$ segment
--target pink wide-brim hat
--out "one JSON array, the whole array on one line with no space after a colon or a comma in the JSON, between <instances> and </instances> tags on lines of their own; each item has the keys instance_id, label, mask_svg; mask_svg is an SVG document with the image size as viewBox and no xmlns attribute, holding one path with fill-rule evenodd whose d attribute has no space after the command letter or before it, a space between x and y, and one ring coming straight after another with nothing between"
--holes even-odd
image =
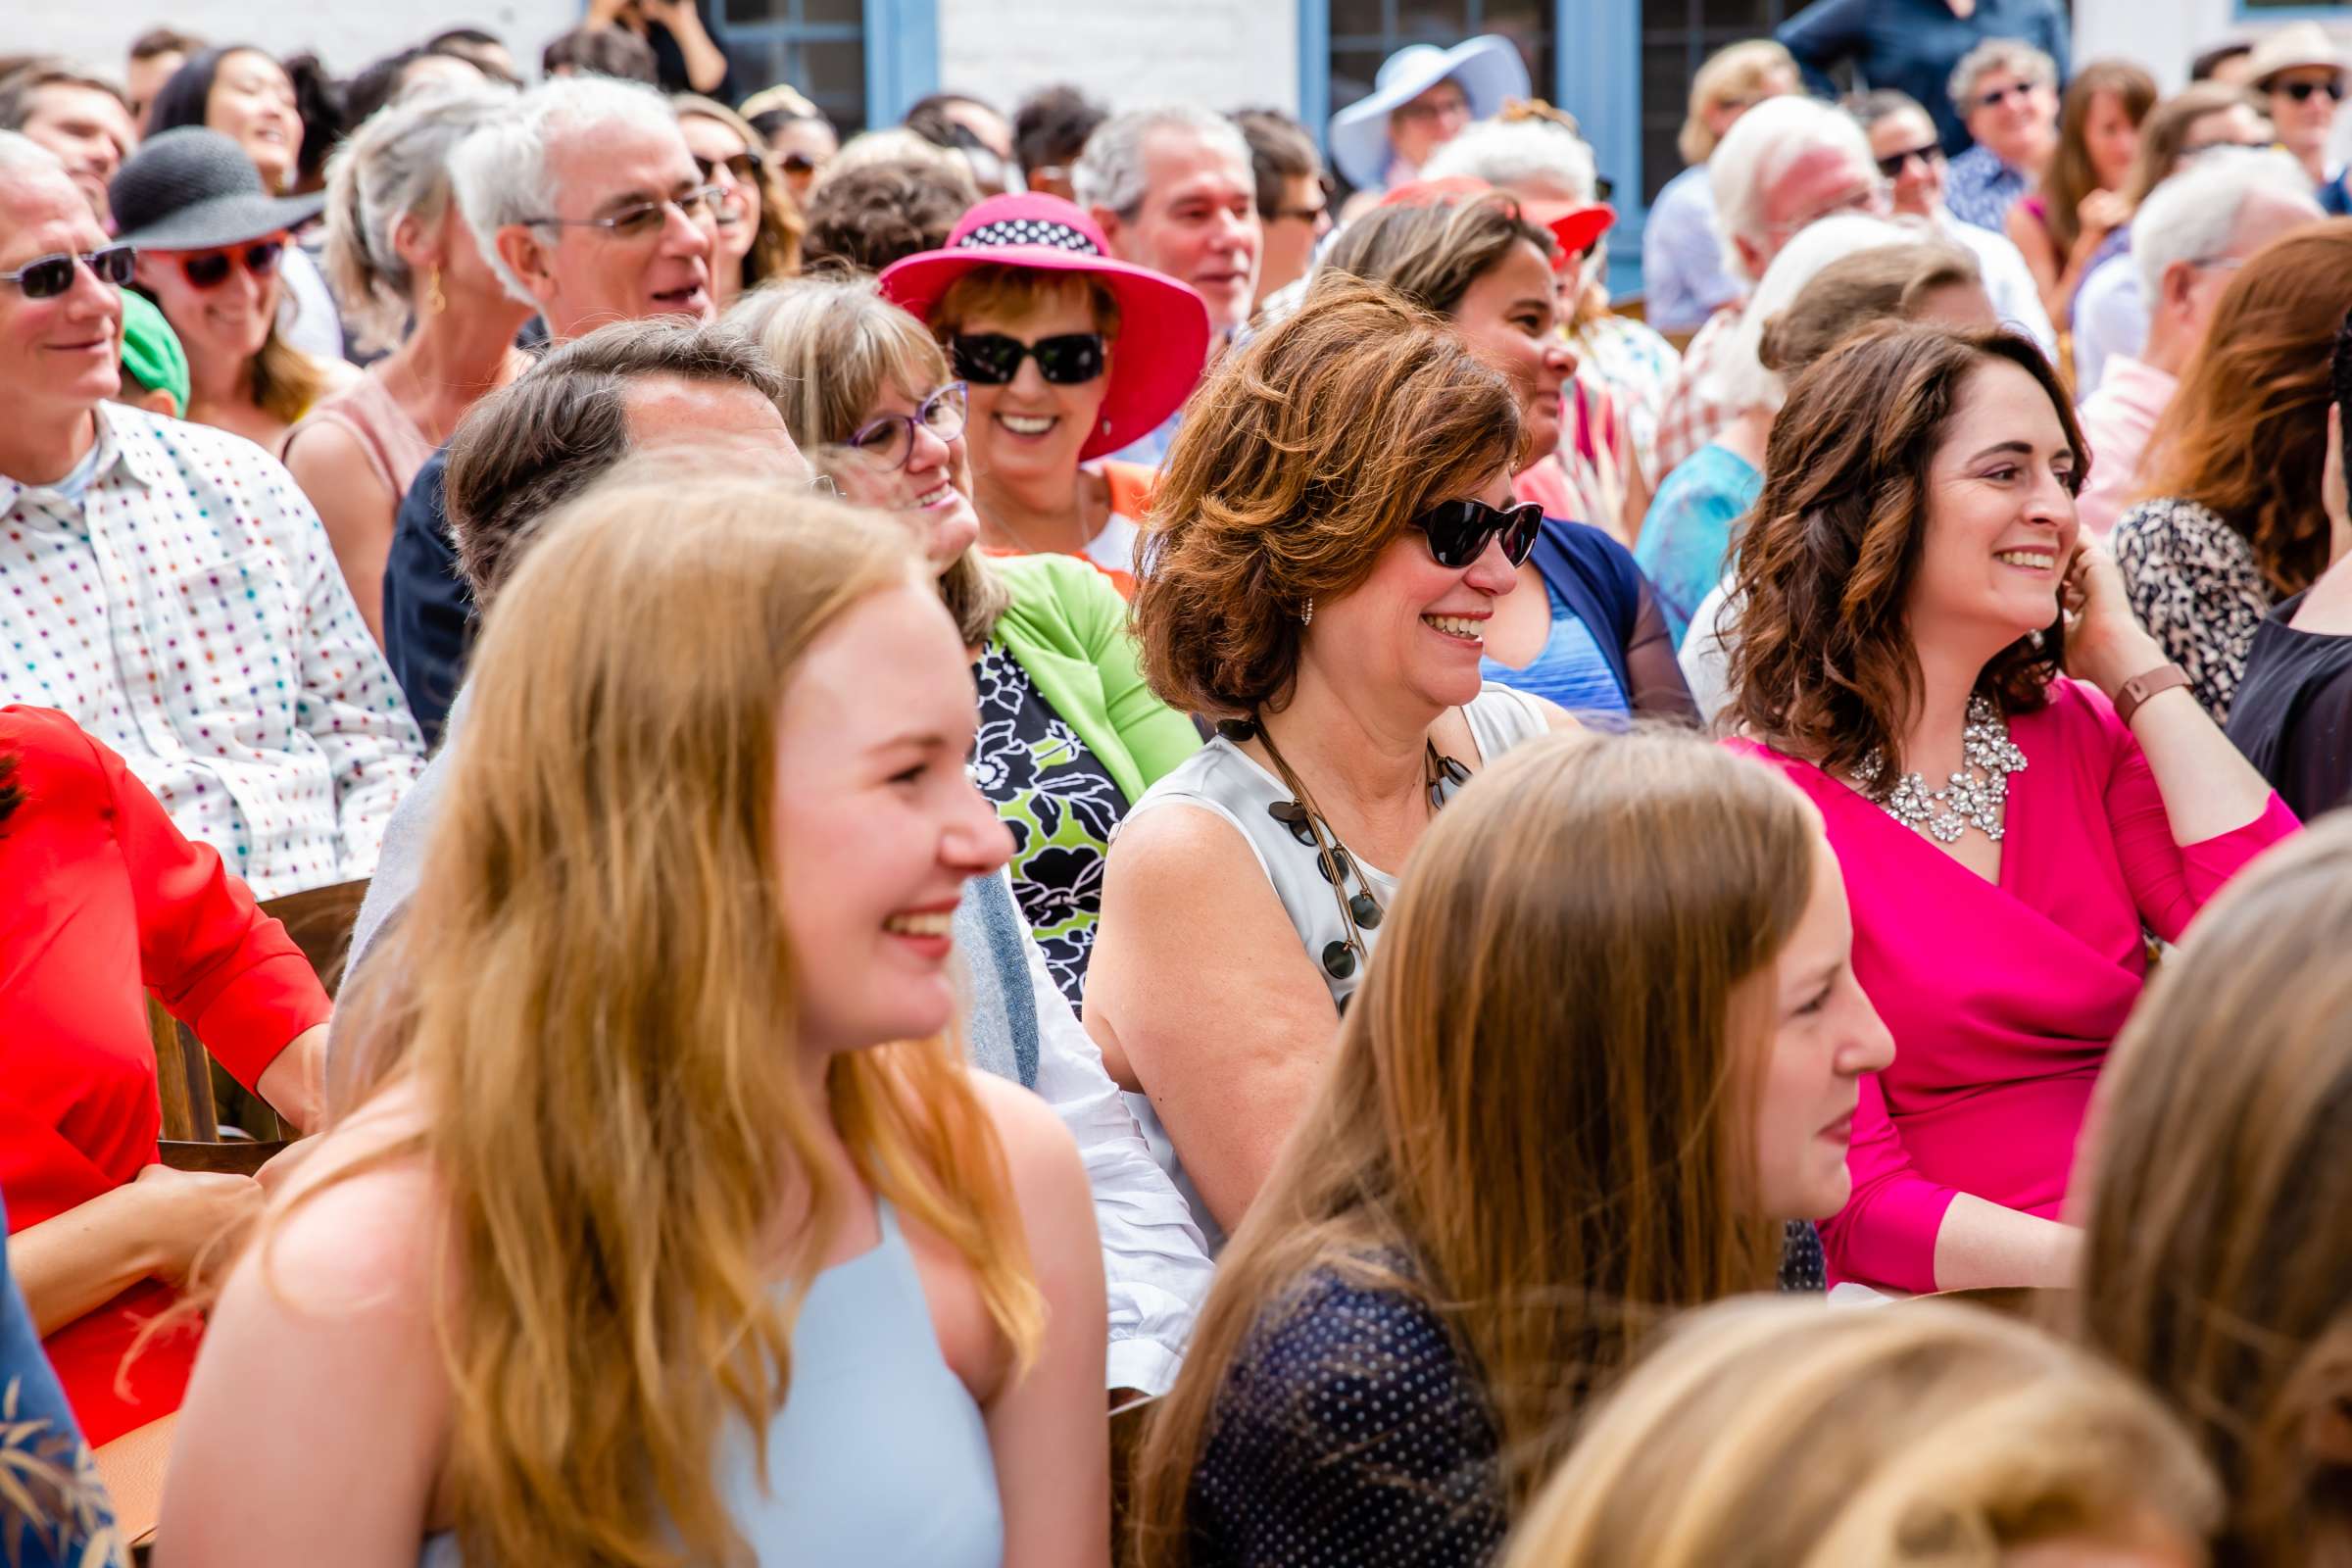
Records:
<instances>
[{"instance_id":1,"label":"pink wide-brim hat","mask_svg":"<svg viewBox=\"0 0 2352 1568\"><path fill-rule=\"evenodd\" d=\"M961 218L944 248L903 258L880 273L880 292L928 325L949 287L978 266L995 266L1084 273L1106 286L1119 307L1120 324L1109 346L1108 385L1101 411L1101 422L1079 451L1081 461L1118 451L1155 429L1178 410L1197 386L1206 361L1211 332L1207 307L1194 289L1161 273L1112 259L1104 235L1084 211L1066 200L1047 194L1017 193L988 198Z\"/></svg>"}]
</instances>

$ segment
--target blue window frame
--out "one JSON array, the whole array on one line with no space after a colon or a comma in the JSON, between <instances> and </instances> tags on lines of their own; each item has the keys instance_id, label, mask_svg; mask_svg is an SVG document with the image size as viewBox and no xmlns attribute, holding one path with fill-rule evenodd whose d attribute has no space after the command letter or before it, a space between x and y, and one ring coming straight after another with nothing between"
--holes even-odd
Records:
<instances>
[{"instance_id":1,"label":"blue window frame","mask_svg":"<svg viewBox=\"0 0 2352 1568\"><path fill-rule=\"evenodd\" d=\"M936 87L938 72L937 0L714 0L713 9L746 92L782 81L801 88L835 123L843 135L897 121L910 103Z\"/></svg>"}]
</instances>

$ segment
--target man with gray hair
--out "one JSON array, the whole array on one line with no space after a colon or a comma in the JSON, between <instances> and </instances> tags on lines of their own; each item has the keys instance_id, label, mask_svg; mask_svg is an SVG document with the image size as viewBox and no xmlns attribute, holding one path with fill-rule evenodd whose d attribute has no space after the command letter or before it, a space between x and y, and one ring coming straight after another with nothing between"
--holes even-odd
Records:
<instances>
[{"instance_id":1,"label":"man with gray hair","mask_svg":"<svg viewBox=\"0 0 2352 1568\"><path fill-rule=\"evenodd\" d=\"M2002 233L2009 209L2044 172L2057 144L2058 66L2049 54L2019 38L1991 38L1970 50L1955 66L1949 81L1949 98L1975 144L1951 158L1946 182L1945 202L1960 220Z\"/></svg>"},{"instance_id":2,"label":"man with gray hair","mask_svg":"<svg viewBox=\"0 0 2352 1568\"><path fill-rule=\"evenodd\" d=\"M1810 98L1785 95L1752 107L1732 125L1707 164L1727 271L1745 288L1752 286L1791 238L1815 220L1839 214L1890 215L1889 192L1857 122L1841 110ZM1646 476L1653 489L1683 461L1715 437L1739 412L1718 400L1720 362L1736 336L1746 307L1744 298L1718 310L1689 344L1659 418L1656 472Z\"/></svg>"},{"instance_id":3,"label":"man with gray hair","mask_svg":"<svg viewBox=\"0 0 2352 1568\"><path fill-rule=\"evenodd\" d=\"M0 129L18 130L58 157L103 227L114 229L108 195L108 185L138 138L125 94L117 84L67 62L50 60L23 67L0 83Z\"/></svg>"},{"instance_id":4,"label":"man with gray hair","mask_svg":"<svg viewBox=\"0 0 2352 1568\"><path fill-rule=\"evenodd\" d=\"M2078 414L2094 458L2088 480L2076 501L2079 520L2101 539L2114 527L2138 486L2138 471L2152 429L2177 390L2179 375L2203 339L2217 304L2238 268L2273 238L2325 217L2300 167L2290 155L2272 149L2215 148L2152 190L2132 222L2129 272L2145 302L2146 342L2136 355L2110 355L2097 389L2084 400Z\"/></svg>"},{"instance_id":5,"label":"man with gray hair","mask_svg":"<svg viewBox=\"0 0 2352 1568\"><path fill-rule=\"evenodd\" d=\"M1078 205L1089 209L1118 259L1161 272L1195 289L1208 306L1211 324L1223 341L1248 320L1254 304L1263 238L1250 149L1240 128L1224 117L1186 104L1126 111L1095 128L1070 174ZM1164 457L1181 414L1116 456L1124 460L1156 465Z\"/></svg>"},{"instance_id":6,"label":"man with gray hair","mask_svg":"<svg viewBox=\"0 0 2352 1568\"><path fill-rule=\"evenodd\" d=\"M716 224L714 188L705 183L667 102L650 88L592 75L550 80L466 136L450 156L451 186L477 247L512 295L537 309L552 342L562 345L607 323L667 316L705 323L715 317L709 270ZM428 741L436 738L459 680L468 643L471 604L457 565L443 506L445 455L439 453L418 471L400 507L385 571L382 615L385 654Z\"/></svg>"}]
</instances>

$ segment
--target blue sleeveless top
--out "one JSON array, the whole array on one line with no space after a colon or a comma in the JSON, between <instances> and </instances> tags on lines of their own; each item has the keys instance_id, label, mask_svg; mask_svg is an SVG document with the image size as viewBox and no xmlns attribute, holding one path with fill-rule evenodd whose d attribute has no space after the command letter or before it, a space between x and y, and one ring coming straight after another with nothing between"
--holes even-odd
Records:
<instances>
[{"instance_id":1,"label":"blue sleeveless top","mask_svg":"<svg viewBox=\"0 0 2352 1568\"><path fill-rule=\"evenodd\" d=\"M1548 577L1544 582L1552 627L1544 645L1525 667L1517 668L1482 657L1480 670L1482 679L1547 699L1580 717L1625 718L1630 710L1624 688L1603 653L1594 634Z\"/></svg>"},{"instance_id":2,"label":"blue sleeveless top","mask_svg":"<svg viewBox=\"0 0 2352 1568\"><path fill-rule=\"evenodd\" d=\"M940 1351L918 1274L890 1203L876 1199L881 1238L875 1249L825 1270L813 1281L794 1327L787 1403L769 1423L764 1474L750 1437L737 1425L722 1439L718 1483L737 1529L760 1565L857 1564L861 1568L1003 1568L1004 1524L983 1414ZM426 1542L419 1568L459 1568L463 1561L453 1535L441 1534Z\"/></svg>"}]
</instances>

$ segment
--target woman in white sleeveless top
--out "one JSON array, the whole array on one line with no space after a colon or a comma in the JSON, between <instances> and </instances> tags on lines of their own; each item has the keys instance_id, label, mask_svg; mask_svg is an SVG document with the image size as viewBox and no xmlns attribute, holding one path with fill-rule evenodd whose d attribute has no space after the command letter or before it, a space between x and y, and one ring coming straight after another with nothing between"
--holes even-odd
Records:
<instances>
[{"instance_id":1,"label":"woman in white sleeveless top","mask_svg":"<svg viewBox=\"0 0 2352 1568\"><path fill-rule=\"evenodd\" d=\"M1204 1232L1230 1231L1250 1204L1315 1081L1345 1004L1360 980L1406 855L1457 786L1514 743L1575 722L1551 704L1480 681L1481 631L1536 539L1541 508L1512 506L1511 477L1521 442L1519 400L1507 380L1475 358L1446 323L1373 286L1337 275L1317 287L1299 313L1223 362L1195 398L1155 491L1135 612L1152 686L1170 705L1219 720L1218 738L1138 801L1110 850L1085 1019L1162 1152L1171 1151Z\"/></svg>"}]
</instances>

